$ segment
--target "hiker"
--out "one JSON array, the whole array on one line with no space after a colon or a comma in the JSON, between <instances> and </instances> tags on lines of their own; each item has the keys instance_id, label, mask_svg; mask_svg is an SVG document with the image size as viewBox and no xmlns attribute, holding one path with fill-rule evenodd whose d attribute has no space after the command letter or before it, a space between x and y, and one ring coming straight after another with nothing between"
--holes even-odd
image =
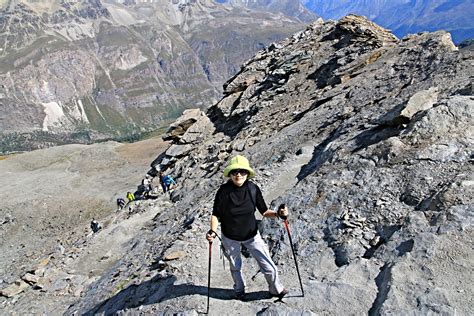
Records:
<instances>
[{"instance_id":1,"label":"hiker","mask_svg":"<svg viewBox=\"0 0 474 316\"><path fill-rule=\"evenodd\" d=\"M135 200L135 195L132 193L131 192L127 192L126 198L127 197L129 203Z\"/></svg>"},{"instance_id":2,"label":"hiker","mask_svg":"<svg viewBox=\"0 0 474 316\"><path fill-rule=\"evenodd\" d=\"M94 219L91 222L90 226L93 232L93 233L97 233L101 228L102 230L102 227L100 223Z\"/></svg>"},{"instance_id":3,"label":"hiker","mask_svg":"<svg viewBox=\"0 0 474 316\"><path fill-rule=\"evenodd\" d=\"M245 283L241 271L242 262L241 257L241 247L245 246L256 260L268 283L270 295L282 298L289 292L280 282L277 269L270 255L269 251L258 230L255 214L255 207L265 217L272 218L289 215L286 207L276 211L268 209L259 187L248 179L255 175L254 171L250 166L248 160L243 156L238 155L232 158L224 171L224 177L230 177L229 181L221 186L216 193L210 224L211 228L205 236L210 243L216 236L219 221L221 223L222 243L225 255L229 261L231 268L231 273L234 283L234 294L237 299L243 299L245 294Z\"/></svg>"},{"instance_id":4,"label":"hiker","mask_svg":"<svg viewBox=\"0 0 474 316\"><path fill-rule=\"evenodd\" d=\"M117 204L118 210L122 210L126 203L124 199L122 198L117 198Z\"/></svg>"},{"instance_id":5,"label":"hiker","mask_svg":"<svg viewBox=\"0 0 474 316\"><path fill-rule=\"evenodd\" d=\"M169 175L165 175L163 171L160 171L160 182L164 193L166 193L173 189L177 185L174 179Z\"/></svg>"},{"instance_id":6,"label":"hiker","mask_svg":"<svg viewBox=\"0 0 474 316\"><path fill-rule=\"evenodd\" d=\"M151 189L151 180L150 176L146 175L145 178L142 179L142 185L145 187L146 191L150 191Z\"/></svg>"}]
</instances>

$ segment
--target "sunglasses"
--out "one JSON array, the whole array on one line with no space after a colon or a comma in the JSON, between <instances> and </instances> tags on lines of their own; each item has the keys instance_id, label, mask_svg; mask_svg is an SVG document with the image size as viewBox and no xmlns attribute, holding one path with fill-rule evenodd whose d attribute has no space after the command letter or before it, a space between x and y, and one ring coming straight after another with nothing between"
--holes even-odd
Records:
<instances>
[{"instance_id":1,"label":"sunglasses","mask_svg":"<svg viewBox=\"0 0 474 316\"><path fill-rule=\"evenodd\" d=\"M239 175L244 176L249 174L249 171L244 169L235 169L230 172L230 173L232 176L236 176Z\"/></svg>"}]
</instances>

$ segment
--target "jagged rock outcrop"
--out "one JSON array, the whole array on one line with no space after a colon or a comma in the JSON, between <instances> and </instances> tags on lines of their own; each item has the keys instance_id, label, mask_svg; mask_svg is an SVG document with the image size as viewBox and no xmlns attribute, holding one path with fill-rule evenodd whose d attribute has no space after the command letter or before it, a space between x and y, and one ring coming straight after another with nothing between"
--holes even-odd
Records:
<instances>
[{"instance_id":1,"label":"jagged rock outcrop","mask_svg":"<svg viewBox=\"0 0 474 316\"><path fill-rule=\"evenodd\" d=\"M229 158L236 154L245 154L250 160L268 203L274 208L282 202L290 208L290 225L306 296L301 298L290 246L283 226L277 220L263 219L261 229L290 294L283 305L268 298L263 276L250 277L257 268L253 259L244 259L249 296L246 302L232 300L232 283L228 269L224 270L217 255L213 257L212 283L210 313L218 315L235 313L271 315L302 314L469 314L473 301L472 252L473 232L472 211L474 188L472 179L473 117L473 51L455 48L446 32L420 34L399 40L388 31L358 16L348 16L336 22L315 22L305 30L260 52L245 63L241 71L224 85L225 97L205 112L211 123L199 126L202 137L197 143L193 141L198 119L207 122L200 112L175 123L182 128L172 146L188 146L186 155L174 155L174 149L154 162L176 178L179 185L171 197L176 203L162 207L150 226L137 237L122 258L84 291L65 314L112 314L122 312L196 314L206 309L208 243L204 238L216 189L224 181L222 172Z\"/></svg>"},{"instance_id":2,"label":"jagged rock outcrop","mask_svg":"<svg viewBox=\"0 0 474 316\"><path fill-rule=\"evenodd\" d=\"M156 130L167 120L174 119L184 109L191 107L205 107L217 100L221 93L222 83L237 71L242 62L273 41L279 40L304 27L301 22L283 15L225 6L209 0L189 1L72 1L50 1L46 4L22 0L12 0L0 5L0 152L23 151L69 143L87 143L110 138L121 140L132 139L147 131Z\"/></svg>"},{"instance_id":3,"label":"jagged rock outcrop","mask_svg":"<svg viewBox=\"0 0 474 316\"><path fill-rule=\"evenodd\" d=\"M305 6L325 19L338 19L343 16L351 13L362 15L368 17L373 21L392 30L395 35L402 37L408 34L426 31L446 30L450 32L455 43L459 43L463 41L474 37L474 20L471 15L474 9L474 2L467 0L440 0L436 1L426 0L409 1L403 0L379 0L375 1L353 0L349 1L345 0L336 0L332 1L318 0L302 0Z\"/></svg>"}]
</instances>

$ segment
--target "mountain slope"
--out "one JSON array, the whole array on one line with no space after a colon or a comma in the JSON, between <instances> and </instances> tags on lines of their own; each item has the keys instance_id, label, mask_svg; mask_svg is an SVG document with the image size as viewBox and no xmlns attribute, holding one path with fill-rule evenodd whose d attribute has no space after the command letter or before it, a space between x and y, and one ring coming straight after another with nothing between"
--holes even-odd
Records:
<instances>
[{"instance_id":1,"label":"mountain slope","mask_svg":"<svg viewBox=\"0 0 474 316\"><path fill-rule=\"evenodd\" d=\"M220 0L219 3L227 3L233 6L238 6L245 7L253 9L262 10L268 12L280 12L288 16L294 17L303 22L309 23L315 20L317 16L306 8L299 0L274 0L270 1L266 0L255 0L251 1L233 0Z\"/></svg>"},{"instance_id":2,"label":"mountain slope","mask_svg":"<svg viewBox=\"0 0 474 316\"><path fill-rule=\"evenodd\" d=\"M472 1L464 0L435 0L389 1L385 0L371 1L347 0L328 1L316 0L306 0L302 2L308 8L325 19L338 19L346 15L351 13L363 15L377 23L392 30L396 36L402 37L410 33L415 33L425 31L445 30L450 32L455 43L459 43L467 39L474 38L474 5Z\"/></svg>"},{"instance_id":3,"label":"mountain slope","mask_svg":"<svg viewBox=\"0 0 474 316\"><path fill-rule=\"evenodd\" d=\"M102 1L70 2L52 1L45 3L15 0L8 2L0 13L0 63L0 129L2 133L0 152L29 149L73 142L88 142L111 138L126 139L161 126L165 121L176 117L184 108L202 106L218 98L224 79L235 73L238 66L256 51L273 41L281 39L302 27L301 23L281 15L225 7L206 0L191 2L172 2L166 1L142 2Z\"/></svg>"},{"instance_id":4,"label":"mountain slope","mask_svg":"<svg viewBox=\"0 0 474 316\"><path fill-rule=\"evenodd\" d=\"M170 197L174 204L166 203L167 197L139 203L134 212L156 216L120 248L121 258L105 259L108 268L98 275L75 269L87 257L92 266L100 264L95 253L108 251L107 245L97 251L96 245L113 238L112 230L122 231L128 227L126 215L122 214L123 226L110 225L87 241L79 238L80 249L67 249L45 268L70 272L59 276L53 284L65 280L59 290L73 304L66 310L66 315L131 313L154 314L193 314L206 312L207 292L208 244L204 237L209 228L209 219L215 192L225 180L221 173L231 157L239 153L247 156L256 172L255 178L271 208L285 202L290 210L289 222L305 293L302 298L287 234L280 220L264 219L261 224L261 232L279 269L282 281L291 292L281 303L269 297L263 276L259 274L254 259L243 259L248 293L246 302L232 299L232 282L227 265L223 269L218 253L218 242L213 244L210 301L210 314L259 314L266 315L307 314L469 314L473 301L472 251L473 233L472 209L474 192L472 180L473 116L473 50L455 48L448 33L440 32L412 36L400 41L388 31L358 16L348 16L339 21L315 22L304 31L262 50L244 64L241 70L224 84L224 98L204 112L188 111L172 125L166 136L173 144L153 162L177 179L179 186ZM17 298L5 300L6 311L35 310L32 306L37 301L53 304L57 298L54 286L41 293L28 286ZM60 314L67 308L55 305Z\"/></svg>"}]
</instances>

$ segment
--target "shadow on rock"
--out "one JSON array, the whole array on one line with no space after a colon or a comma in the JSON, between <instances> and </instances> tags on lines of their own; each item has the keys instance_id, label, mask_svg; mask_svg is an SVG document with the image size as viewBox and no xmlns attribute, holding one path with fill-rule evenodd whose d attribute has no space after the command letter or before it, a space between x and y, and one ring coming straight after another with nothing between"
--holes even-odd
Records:
<instances>
[{"instance_id":1,"label":"shadow on rock","mask_svg":"<svg viewBox=\"0 0 474 316\"><path fill-rule=\"evenodd\" d=\"M132 285L122 290L110 298L98 304L82 315L94 315L99 313L106 315L113 315L122 310L131 309L146 305L150 305L160 303L172 299L184 296L201 295L204 303L208 293L208 286L196 285L191 283L175 285L176 277L172 276L164 278L158 276L150 280L137 285ZM234 291L231 289L213 288L211 284L210 297L214 299L225 300L230 300L234 299ZM254 301L271 298L268 291L249 292L245 296L245 301Z\"/></svg>"}]
</instances>

